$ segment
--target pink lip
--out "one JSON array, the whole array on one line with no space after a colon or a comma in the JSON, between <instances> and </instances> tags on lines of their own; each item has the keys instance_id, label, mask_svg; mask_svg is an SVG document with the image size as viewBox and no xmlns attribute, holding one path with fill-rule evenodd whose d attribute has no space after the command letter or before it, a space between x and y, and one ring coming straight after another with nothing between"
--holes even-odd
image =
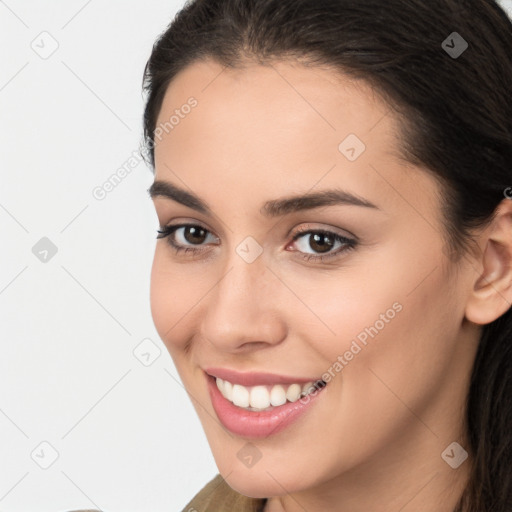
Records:
<instances>
[{"instance_id":1,"label":"pink lip","mask_svg":"<svg viewBox=\"0 0 512 512\"><path fill-rule=\"evenodd\" d=\"M253 439L264 438L281 431L296 421L314 405L324 388L320 388L311 394L300 398L295 402L287 402L270 410L260 412L247 410L236 406L222 395L217 386L215 378L205 373L208 388L213 407L217 416L224 427L234 434L246 438Z\"/></svg>"},{"instance_id":2,"label":"pink lip","mask_svg":"<svg viewBox=\"0 0 512 512\"><path fill-rule=\"evenodd\" d=\"M310 382L314 383L319 379L318 377L310 378L293 377L261 372L250 372L242 373L232 370L224 368L212 368L214 367L204 369L205 372L211 376L226 380L234 384L239 384L245 386L267 385L276 384L294 384L292 383L304 384Z\"/></svg>"}]
</instances>

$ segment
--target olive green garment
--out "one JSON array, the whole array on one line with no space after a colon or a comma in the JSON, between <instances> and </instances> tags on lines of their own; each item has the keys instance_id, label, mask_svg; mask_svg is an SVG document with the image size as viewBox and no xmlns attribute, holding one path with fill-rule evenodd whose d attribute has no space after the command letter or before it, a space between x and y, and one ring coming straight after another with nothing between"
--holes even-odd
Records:
<instances>
[{"instance_id":1,"label":"olive green garment","mask_svg":"<svg viewBox=\"0 0 512 512\"><path fill-rule=\"evenodd\" d=\"M194 497L185 507L181 512L262 512L267 499L259 498L251 498L238 493L229 486L219 473L199 491Z\"/></svg>"}]
</instances>

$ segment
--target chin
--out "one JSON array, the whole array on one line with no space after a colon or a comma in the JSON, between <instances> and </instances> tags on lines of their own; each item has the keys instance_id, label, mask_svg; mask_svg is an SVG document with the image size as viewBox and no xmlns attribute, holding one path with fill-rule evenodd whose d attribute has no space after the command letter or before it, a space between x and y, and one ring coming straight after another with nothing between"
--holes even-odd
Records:
<instances>
[{"instance_id":1,"label":"chin","mask_svg":"<svg viewBox=\"0 0 512 512\"><path fill-rule=\"evenodd\" d=\"M237 471L220 473L232 489L241 494L253 498L265 498L287 494L288 490L285 482L286 493L283 489L277 482L279 482L279 476L272 474L272 476L266 473L253 474L251 469L245 471Z\"/></svg>"},{"instance_id":2,"label":"chin","mask_svg":"<svg viewBox=\"0 0 512 512\"><path fill-rule=\"evenodd\" d=\"M235 468L231 465L222 466L218 465L220 473L232 489L243 495L254 498L265 498L285 495L294 492L299 492L304 489L314 485L314 481L308 484L304 480L304 475L296 474L290 470L290 466L285 464L283 468L265 466L261 461L252 468Z\"/></svg>"}]
</instances>

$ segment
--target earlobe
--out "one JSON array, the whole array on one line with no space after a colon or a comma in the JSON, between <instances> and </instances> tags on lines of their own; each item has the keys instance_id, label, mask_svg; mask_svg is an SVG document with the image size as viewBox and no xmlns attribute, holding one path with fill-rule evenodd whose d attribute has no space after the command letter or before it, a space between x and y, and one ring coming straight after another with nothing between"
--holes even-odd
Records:
<instances>
[{"instance_id":1,"label":"earlobe","mask_svg":"<svg viewBox=\"0 0 512 512\"><path fill-rule=\"evenodd\" d=\"M467 304L465 315L467 319L476 324L483 325L490 323L498 318L512 306L512 201L508 198L503 200L497 208L495 216L492 222L480 235L479 246L483 248L480 258L475 267L479 269L475 274Z\"/></svg>"}]
</instances>

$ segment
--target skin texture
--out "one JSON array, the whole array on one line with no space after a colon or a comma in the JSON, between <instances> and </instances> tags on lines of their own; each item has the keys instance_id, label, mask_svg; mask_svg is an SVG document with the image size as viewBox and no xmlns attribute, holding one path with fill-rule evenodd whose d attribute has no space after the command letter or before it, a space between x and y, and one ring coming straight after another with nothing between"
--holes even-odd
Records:
<instances>
[{"instance_id":1,"label":"skin texture","mask_svg":"<svg viewBox=\"0 0 512 512\"><path fill-rule=\"evenodd\" d=\"M153 198L159 225L195 223L210 233L200 246L184 238L183 228L176 233L175 242L204 252L176 254L165 238L157 240L151 276L151 308L155 327L169 351L202 424L220 473L234 490L251 497L270 497L264 512L319 510L342 511L417 512L453 510L467 480L472 455L455 470L440 455L453 441L468 449L463 423L464 405L481 328L508 310L511 298L510 200L503 199L495 222L478 232L476 251L457 262L448 260L443 244L438 182L425 170L407 165L397 157L398 127L392 111L366 86L326 69L281 60L267 67L253 64L238 70L224 69L213 60L192 63L170 83L156 124L163 123L193 95L199 104L157 143L155 150L155 179L167 181L199 196L215 214L210 217L162 196ZM253 442L263 457L249 469L236 455L248 440L231 434L219 423L210 400L202 368L214 366L298 376L322 376L347 351L358 334L374 324L396 302L403 308L333 377L306 415L282 432ZM378 208L344 205L329 206L269 219L259 211L265 200L339 187L374 203ZM298 227L331 231L358 240L356 247L322 263L303 259L304 254L322 255L309 234L292 241ZM357 134L367 149L352 163L337 148L348 134ZM256 239L264 252L250 265L235 250L248 235ZM343 247L337 242L331 253Z\"/></svg>"}]
</instances>

